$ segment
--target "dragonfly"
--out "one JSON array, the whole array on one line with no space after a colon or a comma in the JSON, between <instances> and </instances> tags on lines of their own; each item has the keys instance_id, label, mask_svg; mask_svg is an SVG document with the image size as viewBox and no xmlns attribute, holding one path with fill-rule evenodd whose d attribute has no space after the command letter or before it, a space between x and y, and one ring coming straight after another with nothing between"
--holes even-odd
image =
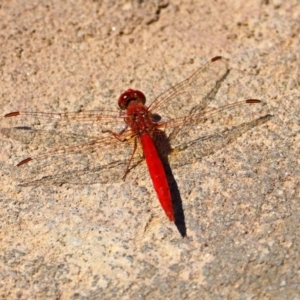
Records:
<instances>
[{"instance_id":1,"label":"dragonfly","mask_svg":"<svg viewBox=\"0 0 300 300\"><path fill-rule=\"evenodd\" d=\"M194 72L191 76L168 89L157 97L146 107L146 96L141 91L130 88L120 95L118 101L119 109L115 111L105 110L97 110L55 113L22 111L16 111L5 114L3 118L9 125L1 129L2 134L30 145L35 143L50 149L22 160L14 167L13 175L19 182L21 186L52 184L62 184L67 182L83 184L96 182L107 183L126 178L124 177L145 160L155 192L166 215L171 222L175 219L171 193L165 167L165 158L170 157L169 162L191 163L202 157L202 146L206 144L207 137L218 140L217 145L222 145L226 131L220 131L210 136L207 132L216 128L236 125L234 119L240 120L242 127L246 116L252 115L253 107L261 106L263 102L257 99L250 99L218 105L215 97L222 83L228 74L228 60L221 56L216 56ZM259 123L246 123L247 130L264 122L265 118ZM241 134L240 126L238 132L233 134L236 137Z\"/></svg>"}]
</instances>

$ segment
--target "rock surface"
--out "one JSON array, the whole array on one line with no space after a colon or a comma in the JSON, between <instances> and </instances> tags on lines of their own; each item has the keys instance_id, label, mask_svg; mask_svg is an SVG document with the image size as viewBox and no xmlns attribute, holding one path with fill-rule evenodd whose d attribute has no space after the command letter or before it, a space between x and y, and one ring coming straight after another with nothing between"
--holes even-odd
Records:
<instances>
[{"instance_id":1,"label":"rock surface","mask_svg":"<svg viewBox=\"0 0 300 300\"><path fill-rule=\"evenodd\" d=\"M2 134L0 142L1 183L0 196L1 217L0 246L0 299L299 299L300 291L300 231L299 227L300 209L300 154L299 61L300 1L249 1L243 5L233 1L107 1L14 1L5 1L0 7L0 76L1 88L0 99L2 115L20 110L57 112L104 109L116 109L118 95L129 87L141 89L147 94L149 99L172 84L183 80L206 61L219 54L229 59L231 69L217 96L229 102L250 98L262 99L272 117L268 121L247 131L230 143L187 165L171 166L181 199L187 236L182 238L176 226L168 221L159 204L149 178L142 167L136 169L124 182L78 185L67 183L60 185L18 186L11 176L11 167L28 156L49 150L50 141L21 143ZM256 119L250 112L246 120ZM0 127L5 127L5 119L1 119Z\"/></svg>"}]
</instances>

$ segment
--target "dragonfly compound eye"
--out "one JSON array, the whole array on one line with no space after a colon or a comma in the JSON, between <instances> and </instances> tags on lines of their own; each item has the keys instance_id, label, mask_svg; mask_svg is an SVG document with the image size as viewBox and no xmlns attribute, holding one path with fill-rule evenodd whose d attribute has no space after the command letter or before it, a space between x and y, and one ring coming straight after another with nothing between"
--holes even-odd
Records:
<instances>
[{"instance_id":1,"label":"dragonfly compound eye","mask_svg":"<svg viewBox=\"0 0 300 300\"><path fill-rule=\"evenodd\" d=\"M128 89L128 90L121 94L118 100L118 104L121 109L123 110L127 109L128 106L131 101L135 101L137 103L144 105L146 101L146 97L145 96L141 91L130 89Z\"/></svg>"}]
</instances>

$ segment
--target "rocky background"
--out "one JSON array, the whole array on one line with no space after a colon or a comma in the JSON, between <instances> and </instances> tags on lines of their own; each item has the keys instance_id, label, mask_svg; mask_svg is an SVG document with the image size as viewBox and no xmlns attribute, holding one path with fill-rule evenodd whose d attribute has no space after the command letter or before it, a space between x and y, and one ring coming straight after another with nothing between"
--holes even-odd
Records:
<instances>
[{"instance_id":1,"label":"rocky background","mask_svg":"<svg viewBox=\"0 0 300 300\"><path fill-rule=\"evenodd\" d=\"M282 1L278 0L224 1L186 1L180 0L124 1L19 1L1 1L0 8L0 91L1 114L22 110L50 112L60 112L103 109L108 110L117 109L118 94L129 87L142 89L150 99L171 85L182 80L215 55L222 55L230 60L230 71L215 97L230 102L251 98L264 100L262 115L271 115L263 124L255 124L240 135L222 144L211 142L211 150L189 164L177 161L171 167L182 203L180 224L170 223L161 209L145 167L137 166L124 182L80 184L65 183L24 187L18 185L14 178L20 171L12 167L28 156L49 151L51 144L42 131L37 141L26 139L20 141L7 134L9 127L6 118L0 120L1 166L0 209L0 299L300 299L300 231L299 136L300 94L299 89L300 73L300 4L298 0ZM252 109L244 114L245 121L258 120Z\"/></svg>"}]
</instances>

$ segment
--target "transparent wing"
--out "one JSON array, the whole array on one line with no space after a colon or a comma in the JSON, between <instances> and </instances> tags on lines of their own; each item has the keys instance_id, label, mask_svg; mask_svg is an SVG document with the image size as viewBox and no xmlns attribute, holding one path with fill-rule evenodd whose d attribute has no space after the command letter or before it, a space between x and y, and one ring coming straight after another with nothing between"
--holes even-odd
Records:
<instances>
[{"instance_id":1,"label":"transparent wing","mask_svg":"<svg viewBox=\"0 0 300 300\"><path fill-rule=\"evenodd\" d=\"M254 119L250 121L244 121L238 125L232 126L229 128L223 128L223 131L216 131L212 130L208 132L206 131L199 135L192 138L186 137L188 133L188 129L184 128L178 136L180 141L175 146L173 142L173 147L172 155L169 156L169 161L173 169L185 165L194 163L198 161L204 157L210 155L232 143L243 134L257 126L259 126L269 121L273 117L269 113L260 117Z\"/></svg>"},{"instance_id":2,"label":"transparent wing","mask_svg":"<svg viewBox=\"0 0 300 300\"><path fill-rule=\"evenodd\" d=\"M172 119L165 123L161 122L162 126L164 126L166 135L167 135L173 148L177 147L181 144L189 143L195 138L202 136L207 136L213 133L215 134L219 134L229 129L234 126L237 126L244 123L267 114L266 106L264 102L254 99L249 99L229 104L218 108L209 108L199 112L197 110L193 111L188 115L181 118Z\"/></svg>"},{"instance_id":3,"label":"transparent wing","mask_svg":"<svg viewBox=\"0 0 300 300\"><path fill-rule=\"evenodd\" d=\"M124 175L133 151L132 134L129 128L124 128L124 116L119 112L97 111L86 111L73 113L12 112L6 115L1 119L1 134L11 139L20 141L28 146L30 157L24 160L12 169L12 174L15 180L21 185L58 184L67 183L95 183L100 182L104 183L110 180L120 180ZM142 151L136 151L135 155L131 162L130 168L142 160ZM121 133L119 139L110 132ZM37 147L40 154L34 155Z\"/></svg>"},{"instance_id":4,"label":"transparent wing","mask_svg":"<svg viewBox=\"0 0 300 300\"><path fill-rule=\"evenodd\" d=\"M12 128L19 128L42 131L50 131L57 134L62 133L63 135L76 133L77 136L100 138L109 136L109 131L120 132L124 127L124 112L118 111L106 111L101 110L97 111L88 111L64 113L55 113L33 112L20 111L7 114L1 119L1 127ZM17 131L14 138L18 139L16 135ZM22 135L24 132L19 131ZM22 137L19 138L21 141Z\"/></svg>"},{"instance_id":5,"label":"transparent wing","mask_svg":"<svg viewBox=\"0 0 300 300\"><path fill-rule=\"evenodd\" d=\"M74 183L105 183L122 179L124 175L135 144L129 142L134 140L132 131L124 125L125 112L101 111L87 111L70 113L16 112L7 114L1 121L1 132L6 136L22 142L33 148L37 146L44 148L44 153L29 157L18 164L13 173L15 178L23 185L28 185ZM223 105L219 107L214 106L214 100L221 83L228 73L228 67L227 60L222 57L215 57L193 74L192 76L163 93L150 104L149 108L157 125L164 130L167 141L173 150L175 160L171 156L170 161L174 161L174 165L190 163L208 153L212 153L235 139L244 132L264 122L268 117L262 118L262 103L258 100L249 100ZM142 152L139 148L129 166L133 167L143 160ZM118 138L111 133L121 133ZM162 140L162 134L159 134L158 140ZM156 115L162 117L156 120Z\"/></svg>"},{"instance_id":6,"label":"transparent wing","mask_svg":"<svg viewBox=\"0 0 300 300\"><path fill-rule=\"evenodd\" d=\"M168 119L174 119L179 118L190 113L196 106L199 111L207 107L207 106L214 97L214 95L218 89L219 85L226 76L228 72L228 61L223 57L219 56L213 58L201 67L187 79L175 85L157 97L149 106L150 111Z\"/></svg>"},{"instance_id":7,"label":"transparent wing","mask_svg":"<svg viewBox=\"0 0 300 300\"><path fill-rule=\"evenodd\" d=\"M226 103L225 97L215 97L228 73L228 61L224 58L219 56L212 59L200 68L187 79L177 84L156 98L149 106L153 114L158 114L161 118L159 125L163 128L172 148L178 150L185 149L186 145L193 144L193 140L207 140L207 137L220 136L233 127L237 128L244 123L248 123L252 120L267 115L266 105L261 100L251 99L230 103Z\"/></svg>"},{"instance_id":8,"label":"transparent wing","mask_svg":"<svg viewBox=\"0 0 300 300\"><path fill-rule=\"evenodd\" d=\"M21 186L40 185L69 183L82 184L105 183L118 181L123 178L133 151L134 143L129 141L123 136L123 142L111 135L110 137L96 140L91 139L81 144L76 144L72 146L55 148L50 151L34 156L29 157L20 162L13 168L12 173L13 177ZM130 163L130 168L133 168L143 160L142 152L139 148ZM130 132L126 134L130 140Z\"/></svg>"}]
</instances>

